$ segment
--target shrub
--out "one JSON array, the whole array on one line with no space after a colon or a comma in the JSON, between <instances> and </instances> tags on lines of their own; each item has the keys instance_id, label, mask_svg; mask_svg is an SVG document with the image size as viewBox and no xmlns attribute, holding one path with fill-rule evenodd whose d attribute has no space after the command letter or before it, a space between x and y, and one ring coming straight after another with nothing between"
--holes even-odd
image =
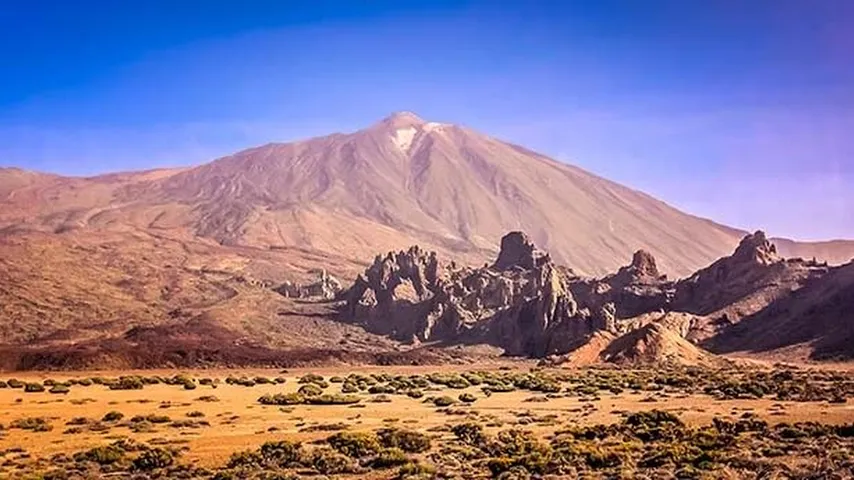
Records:
<instances>
[{"instance_id":1,"label":"shrub","mask_svg":"<svg viewBox=\"0 0 854 480\"><path fill-rule=\"evenodd\" d=\"M197 418L204 417L205 415L203 412L199 411L191 411L186 414L187 417L193 418Z\"/></svg>"},{"instance_id":2,"label":"shrub","mask_svg":"<svg viewBox=\"0 0 854 480\"><path fill-rule=\"evenodd\" d=\"M652 410L647 412L638 412L628 416L623 422L632 432L639 439L645 441L654 441L664 439L673 439L678 438L684 425L679 418L668 412L657 410Z\"/></svg>"},{"instance_id":3,"label":"shrub","mask_svg":"<svg viewBox=\"0 0 854 480\"><path fill-rule=\"evenodd\" d=\"M334 449L339 452L353 458L359 458L376 454L381 448L379 440L376 434L365 432L340 432L331 436L326 439L327 443Z\"/></svg>"},{"instance_id":4,"label":"shrub","mask_svg":"<svg viewBox=\"0 0 854 480\"><path fill-rule=\"evenodd\" d=\"M454 425L451 430L458 440L467 445L474 446L483 446L486 442L486 438L482 426L475 423L464 423L462 424Z\"/></svg>"},{"instance_id":5,"label":"shrub","mask_svg":"<svg viewBox=\"0 0 854 480\"><path fill-rule=\"evenodd\" d=\"M406 464L409 460L404 451L398 448L387 448L380 451L369 463L371 467L381 469L394 467Z\"/></svg>"},{"instance_id":6,"label":"shrub","mask_svg":"<svg viewBox=\"0 0 854 480\"><path fill-rule=\"evenodd\" d=\"M330 394L323 394L318 396L306 398L305 402L312 405L347 405L356 404L362 401L360 397L352 395Z\"/></svg>"},{"instance_id":7,"label":"shrub","mask_svg":"<svg viewBox=\"0 0 854 480\"><path fill-rule=\"evenodd\" d=\"M110 411L103 416L102 421L107 422L115 422L120 420L124 418L124 414L120 412L116 411Z\"/></svg>"},{"instance_id":8,"label":"shrub","mask_svg":"<svg viewBox=\"0 0 854 480\"><path fill-rule=\"evenodd\" d=\"M144 388L144 384L141 378L136 376L122 376L117 380L113 382L109 383L109 389L114 390L139 390Z\"/></svg>"},{"instance_id":9,"label":"shrub","mask_svg":"<svg viewBox=\"0 0 854 480\"><path fill-rule=\"evenodd\" d=\"M391 448L399 448L405 452L410 453L421 453L431 449L431 442L428 436L416 431L397 429L382 429L376 432L380 442L384 447Z\"/></svg>"},{"instance_id":10,"label":"shrub","mask_svg":"<svg viewBox=\"0 0 854 480\"><path fill-rule=\"evenodd\" d=\"M277 441L273 442L267 442L263 444L259 450L261 460L267 465L275 465L281 467L287 467L298 463L302 456L302 447L300 443L287 441Z\"/></svg>"},{"instance_id":11,"label":"shrub","mask_svg":"<svg viewBox=\"0 0 854 480\"><path fill-rule=\"evenodd\" d=\"M263 396L258 399L259 403L267 405L291 405L304 404L306 401L306 397L299 393L289 393L287 394L276 394L272 395L268 394Z\"/></svg>"},{"instance_id":12,"label":"shrub","mask_svg":"<svg viewBox=\"0 0 854 480\"><path fill-rule=\"evenodd\" d=\"M436 472L436 468L431 465L418 462L409 462L401 467L398 471L397 479L402 480L428 478L433 478Z\"/></svg>"},{"instance_id":13,"label":"shrub","mask_svg":"<svg viewBox=\"0 0 854 480\"><path fill-rule=\"evenodd\" d=\"M451 397L447 396L440 396L442 397L437 397L432 400L435 406L440 407L446 407L452 405L457 402Z\"/></svg>"},{"instance_id":14,"label":"shrub","mask_svg":"<svg viewBox=\"0 0 854 480\"><path fill-rule=\"evenodd\" d=\"M45 388L42 384L38 383L26 383L24 389L25 392L31 393L44 392Z\"/></svg>"},{"instance_id":15,"label":"shrub","mask_svg":"<svg viewBox=\"0 0 854 480\"><path fill-rule=\"evenodd\" d=\"M323 394L323 389L317 385L313 383L309 383L300 387L298 391L299 394L310 397L311 396L317 396Z\"/></svg>"},{"instance_id":16,"label":"shrub","mask_svg":"<svg viewBox=\"0 0 854 480\"><path fill-rule=\"evenodd\" d=\"M61 384L56 384L50 388L49 393L54 394L68 394L70 391L69 387L65 385Z\"/></svg>"},{"instance_id":17,"label":"shrub","mask_svg":"<svg viewBox=\"0 0 854 480\"><path fill-rule=\"evenodd\" d=\"M132 463L133 470L142 471L149 471L170 466L174 463L174 457L173 453L167 450L159 448L154 448L143 451Z\"/></svg>"},{"instance_id":18,"label":"shrub","mask_svg":"<svg viewBox=\"0 0 854 480\"><path fill-rule=\"evenodd\" d=\"M10 388L16 389L20 388L24 388L25 384L25 383L19 380L12 378L14 379L9 379L7 383Z\"/></svg>"},{"instance_id":19,"label":"shrub","mask_svg":"<svg viewBox=\"0 0 854 480\"><path fill-rule=\"evenodd\" d=\"M312 373L308 373L298 379L298 383L302 384L317 383L322 383L325 381L323 376Z\"/></svg>"},{"instance_id":20,"label":"shrub","mask_svg":"<svg viewBox=\"0 0 854 480\"><path fill-rule=\"evenodd\" d=\"M138 415L131 418L129 422L134 423L148 422L154 424L158 424L169 423L171 420L169 416L163 415L150 414L148 415Z\"/></svg>"},{"instance_id":21,"label":"shrub","mask_svg":"<svg viewBox=\"0 0 854 480\"><path fill-rule=\"evenodd\" d=\"M468 403L472 403L476 401L477 399L473 394L469 393L463 393L458 396L458 398L461 402Z\"/></svg>"},{"instance_id":22,"label":"shrub","mask_svg":"<svg viewBox=\"0 0 854 480\"><path fill-rule=\"evenodd\" d=\"M263 461L259 452L247 451L240 451L232 454L227 464L227 468L256 468L260 467Z\"/></svg>"},{"instance_id":23,"label":"shrub","mask_svg":"<svg viewBox=\"0 0 854 480\"><path fill-rule=\"evenodd\" d=\"M349 457L328 448L318 448L313 451L310 460L310 465L317 471L322 474L335 474L352 473L356 471L356 466Z\"/></svg>"},{"instance_id":24,"label":"shrub","mask_svg":"<svg viewBox=\"0 0 854 480\"><path fill-rule=\"evenodd\" d=\"M92 462L97 463L100 465L110 465L122 461L125 456L125 452L121 449L113 445L99 446L83 452L76 453L73 457L76 462Z\"/></svg>"},{"instance_id":25,"label":"shrub","mask_svg":"<svg viewBox=\"0 0 854 480\"><path fill-rule=\"evenodd\" d=\"M17 419L10 423L10 428L15 428L37 432L46 432L52 430L52 426L47 419L40 417L26 417L24 418Z\"/></svg>"},{"instance_id":26,"label":"shrub","mask_svg":"<svg viewBox=\"0 0 854 480\"><path fill-rule=\"evenodd\" d=\"M342 393L355 393L361 390L358 387L355 383L346 382L343 384L341 389Z\"/></svg>"}]
</instances>

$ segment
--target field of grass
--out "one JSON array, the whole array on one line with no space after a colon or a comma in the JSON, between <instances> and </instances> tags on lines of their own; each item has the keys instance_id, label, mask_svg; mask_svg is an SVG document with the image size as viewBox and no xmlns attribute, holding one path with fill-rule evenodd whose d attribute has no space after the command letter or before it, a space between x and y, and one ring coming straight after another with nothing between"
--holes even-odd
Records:
<instances>
[{"instance_id":1,"label":"field of grass","mask_svg":"<svg viewBox=\"0 0 854 480\"><path fill-rule=\"evenodd\" d=\"M854 375L851 371L753 367L728 370L672 368L644 369L538 369L527 363L501 367L357 367L320 370L164 371L2 375L0 386L0 476L14 478L93 478L109 474L147 478L301 478L312 474L356 478L528 478L532 476L607 478L621 477L754 478L761 472L791 479L803 475L851 475L854 462Z\"/></svg>"}]
</instances>

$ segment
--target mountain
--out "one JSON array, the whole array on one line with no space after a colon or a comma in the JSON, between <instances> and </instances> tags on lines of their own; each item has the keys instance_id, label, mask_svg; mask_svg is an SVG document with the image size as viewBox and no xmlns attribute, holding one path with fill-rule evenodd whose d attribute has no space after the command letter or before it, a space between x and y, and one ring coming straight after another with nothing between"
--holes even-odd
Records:
<instances>
[{"instance_id":1,"label":"mountain","mask_svg":"<svg viewBox=\"0 0 854 480\"><path fill-rule=\"evenodd\" d=\"M0 226L65 231L78 228L143 228L213 239L221 244L268 248L295 246L354 259L413 243L472 262L490 259L498 249L495 240L510 230L524 230L559 262L585 274L604 274L620 267L620 260L643 248L657 257L662 271L675 276L686 275L732 250L744 232L681 212L649 196L598 177L580 169L459 126L423 121L412 113L398 113L356 133L338 134L287 144L270 144L246 150L194 168L129 173L74 179L50 176L25 179L20 172L0 173L0 187L0 196L6 191L0 214ZM785 247L794 252L806 248L811 255L837 260L854 255L854 242L808 247L788 241Z\"/></svg>"},{"instance_id":2,"label":"mountain","mask_svg":"<svg viewBox=\"0 0 854 480\"><path fill-rule=\"evenodd\" d=\"M708 328L693 330L701 342L721 333L719 327L760 311L721 293L715 281L689 280L695 271L732 252L745 233L681 212L649 196L522 148L457 125L428 122L404 111L360 131L250 149L194 167L116 173L89 177L71 177L0 167L0 349L7 367L43 365L150 365L266 361L272 358L316 358L293 352L309 349L337 359L352 355L396 355L413 350L398 334L389 336L337 321L331 307L304 303L290 294L310 291L321 270L350 283L376 254L415 244L461 266L495 261L500 239L508 231L527 231L531 241L549 253L549 278L563 277L567 309L570 295L585 318L597 325L656 311L689 297L691 321ZM793 290L826 260L839 264L854 256L854 242L801 243L772 238L780 253L803 252L813 266L784 271ZM552 335L543 335L510 349L521 354L534 347L541 353L552 351ZM698 285L694 294L678 293L680 281ZM500 324L509 337L516 327L512 319ZM569 337L589 327L572 324ZM773 275L768 278L768 292L776 292ZM616 271L633 256L632 265ZM418 351L419 359L435 354Z\"/></svg>"}]
</instances>

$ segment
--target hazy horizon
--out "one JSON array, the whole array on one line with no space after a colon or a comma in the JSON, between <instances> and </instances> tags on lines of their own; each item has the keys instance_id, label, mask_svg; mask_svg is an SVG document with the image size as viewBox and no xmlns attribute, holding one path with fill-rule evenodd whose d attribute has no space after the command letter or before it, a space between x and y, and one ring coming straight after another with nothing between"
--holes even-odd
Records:
<instances>
[{"instance_id":1,"label":"hazy horizon","mask_svg":"<svg viewBox=\"0 0 854 480\"><path fill-rule=\"evenodd\" d=\"M381 1L362 8L343 2L321 2L310 7L290 8L260 0L246 7L226 2L151 2L134 4L35 2L1 12L4 89L0 94L0 165L71 175L199 164L261 143L289 141L363 128L395 111L410 110L427 120L460 124L556 158L654 196L690 213L746 230L764 229L772 235L807 240L854 238L854 141L849 133L854 126L854 4L833 0L814 5L796 1L718 2L574 2L556 7L545 2L429 2L413 6Z\"/></svg>"}]
</instances>

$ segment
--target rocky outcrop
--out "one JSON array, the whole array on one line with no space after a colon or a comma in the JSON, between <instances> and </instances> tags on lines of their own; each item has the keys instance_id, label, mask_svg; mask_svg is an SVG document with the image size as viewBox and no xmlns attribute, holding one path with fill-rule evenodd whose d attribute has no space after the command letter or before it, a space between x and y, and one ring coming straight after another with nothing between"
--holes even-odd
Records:
<instances>
[{"instance_id":1,"label":"rocky outcrop","mask_svg":"<svg viewBox=\"0 0 854 480\"><path fill-rule=\"evenodd\" d=\"M549 255L538 250L526 234L518 231L514 231L509 233L502 238L501 242L500 253L494 265L495 270L504 271L513 268L517 268L523 270L529 270L537 268L551 262Z\"/></svg>"},{"instance_id":2,"label":"rocky outcrop","mask_svg":"<svg viewBox=\"0 0 854 480\"><path fill-rule=\"evenodd\" d=\"M668 310L674 294L674 284L658 271L654 257L646 251L640 250L634 254L630 264L619 269L617 273L598 279L575 279L569 286L580 307L588 309L592 314L598 329L616 333L621 330L619 325L622 320L632 318L645 313Z\"/></svg>"},{"instance_id":3,"label":"rocky outcrop","mask_svg":"<svg viewBox=\"0 0 854 480\"><path fill-rule=\"evenodd\" d=\"M370 330L417 342L485 342L504 348L507 353L515 355L541 356L568 350L595 330L593 320L587 312L579 311L568 287L565 274L553 264L548 255L538 251L523 232L511 232L502 239L502 248L494 265L476 269L458 268L452 264L440 266L435 253L425 253L417 247L375 258L374 262L355 282L346 294L346 307L341 311L346 320L363 324Z\"/></svg>"},{"instance_id":4,"label":"rocky outcrop","mask_svg":"<svg viewBox=\"0 0 854 480\"><path fill-rule=\"evenodd\" d=\"M302 284L286 281L274 289L278 293L288 298L311 299L333 300L340 294L343 289L340 281L336 278L328 274L326 270L323 269L318 272L318 280L308 284Z\"/></svg>"},{"instance_id":5,"label":"rocky outcrop","mask_svg":"<svg viewBox=\"0 0 854 480\"><path fill-rule=\"evenodd\" d=\"M756 231L754 234L745 236L741 241L733 254L728 258L730 263L741 264L748 264L769 265L783 260L777 253L776 246L768 239L763 231Z\"/></svg>"},{"instance_id":6,"label":"rocky outcrop","mask_svg":"<svg viewBox=\"0 0 854 480\"><path fill-rule=\"evenodd\" d=\"M658 271L656 259L647 251L637 250L629 264L602 278L581 278L565 267L559 267L522 232L510 232L502 238L501 249L495 263L476 269L441 263L435 253L414 248L377 257L346 293L341 315L346 321L364 325L368 330L413 342L433 342L441 344L486 343L502 348L506 354L583 362L717 364L719 359L696 345L705 345L718 352L738 343L725 334L743 318L766 319L755 314L782 300L828 272L828 267L805 260L780 258L773 244L760 231L745 237L731 256L725 257L685 279L673 283ZM802 338L821 338L810 328L798 326ZM826 349L831 354L843 350L834 345ZM845 303L834 293L834 305ZM852 338L840 330L840 338ZM849 292L839 287L832 292Z\"/></svg>"},{"instance_id":7,"label":"rocky outcrop","mask_svg":"<svg viewBox=\"0 0 854 480\"><path fill-rule=\"evenodd\" d=\"M709 266L678 282L672 308L676 310L712 316L719 325L709 330L705 335L736 322L742 317L756 313L781 296L786 295L804 285L809 279L827 272L827 267L816 263L799 259L783 259L778 255L775 247L761 230L744 237L732 255L718 260Z\"/></svg>"}]
</instances>

